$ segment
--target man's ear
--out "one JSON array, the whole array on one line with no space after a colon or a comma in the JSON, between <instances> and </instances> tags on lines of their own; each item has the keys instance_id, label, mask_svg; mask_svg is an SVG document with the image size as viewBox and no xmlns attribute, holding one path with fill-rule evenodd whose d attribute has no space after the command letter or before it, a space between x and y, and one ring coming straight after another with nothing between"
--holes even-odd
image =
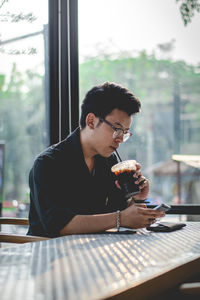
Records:
<instances>
[{"instance_id":1,"label":"man's ear","mask_svg":"<svg viewBox=\"0 0 200 300\"><path fill-rule=\"evenodd\" d=\"M94 129L96 120L96 116L92 113L89 113L86 118L86 124L90 129Z\"/></svg>"}]
</instances>

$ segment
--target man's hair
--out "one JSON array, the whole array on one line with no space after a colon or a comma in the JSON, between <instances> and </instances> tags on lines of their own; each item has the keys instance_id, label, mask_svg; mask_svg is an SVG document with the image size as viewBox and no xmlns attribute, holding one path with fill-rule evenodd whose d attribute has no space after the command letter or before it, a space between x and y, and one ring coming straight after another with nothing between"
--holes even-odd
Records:
<instances>
[{"instance_id":1,"label":"man's hair","mask_svg":"<svg viewBox=\"0 0 200 300\"><path fill-rule=\"evenodd\" d=\"M106 82L102 84L94 87L88 91L83 101L81 108L81 113L80 124L83 129L86 125L86 118L89 113L94 113L96 117L105 118L109 114L115 109L118 109L125 112L130 116L140 111L141 105L140 101L136 98L134 94L130 92L127 88L125 88L120 85L113 82Z\"/></svg>"}]
</instances>

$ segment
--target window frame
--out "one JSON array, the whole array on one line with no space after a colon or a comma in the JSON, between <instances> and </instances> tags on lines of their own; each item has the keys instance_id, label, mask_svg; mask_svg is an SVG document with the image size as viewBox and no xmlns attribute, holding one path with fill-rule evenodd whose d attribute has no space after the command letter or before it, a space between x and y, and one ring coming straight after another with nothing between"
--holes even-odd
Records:
<instances>
[{"instance_id":1,"label":"window frame","mask_svg":"<svg viewBox=\"0 0 200 300\"><path fill-rule=\"evenodd\" d=\"M48 65L46 71L48 77L46 79L46 89L49 101L47 105L48 117L48 128L50 145L60 142L63 139L75 129L79 124L79 86L78 63L78 0L57 0L59 1L49 0L49 10L48 51L47 55Z\"/></svg>"}]
</instances>

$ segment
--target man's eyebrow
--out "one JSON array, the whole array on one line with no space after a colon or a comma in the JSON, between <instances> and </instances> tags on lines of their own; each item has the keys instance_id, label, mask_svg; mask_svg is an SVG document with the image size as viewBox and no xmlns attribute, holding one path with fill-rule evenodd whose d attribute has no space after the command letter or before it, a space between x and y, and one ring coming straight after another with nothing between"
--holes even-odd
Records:
<instances>
[{"instance_id":1,"label":"man's eyebrow","mask_svg":"<svg viewBox=\"0 0 200 300\"><path fill-rule=\"evenodd\" d=\"M118 122L115 122L114 124L119 126L123 129L125 130L129 130L131 128L124 128L122 124Z\"/></svg>"}]
</instances>

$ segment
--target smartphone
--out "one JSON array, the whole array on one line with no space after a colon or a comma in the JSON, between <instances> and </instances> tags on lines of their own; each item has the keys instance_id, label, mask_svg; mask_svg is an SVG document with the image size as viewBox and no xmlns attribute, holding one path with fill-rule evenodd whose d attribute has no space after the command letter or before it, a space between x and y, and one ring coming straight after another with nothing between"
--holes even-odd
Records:
<instances>
[{"instance_id":1,"label":"smartphone","mask_svg":"<svg viewBox=\"0 0 200 300\"><path fill-rule=\"evenodd\" d=\"M155 225L153 223L153 225L146 228L147 230L157 232L169 232L180 229L185 226L187 225L184 223L175 223L165 222L161 222L163 223L159 223Z\"/></svg>"},{"instance_id":2,"label":"smartphone","mask_svg":"<svg viewBox=\"0 0 200 300\"><path fill-rule=\"evenodd\" d=\"M159 205L154 208L154 210L159 210L165 212L171 209L171 206L170 206L166 204L163 203Z\"/></svg>"}]
</instances>

